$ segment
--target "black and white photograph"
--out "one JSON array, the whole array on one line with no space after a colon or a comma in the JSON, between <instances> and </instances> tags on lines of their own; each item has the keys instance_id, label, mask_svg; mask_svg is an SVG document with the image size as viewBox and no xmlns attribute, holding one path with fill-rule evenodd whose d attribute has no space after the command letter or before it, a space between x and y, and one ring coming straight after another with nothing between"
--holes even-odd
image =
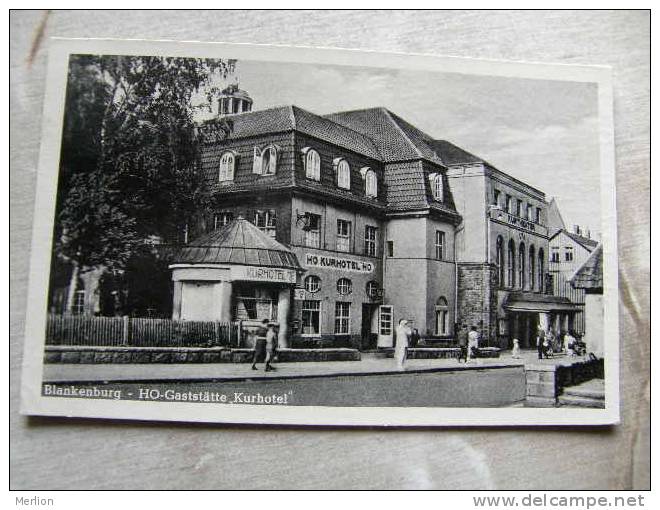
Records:
<instances>
[{"instance_id":1,"label":"black and white photograph","mask_svg":"<svg viewBox=\"0 0 660 510\"><path fill-rule=\"evenodd\" d=\"M329 425L421 425L610 424L619 422L619 332L612 105L610 68L517 63L350 51L218 44L52 39L39 170L23 374L22 411L31 414L216 422Z\"/></svg>"}]
</instances>

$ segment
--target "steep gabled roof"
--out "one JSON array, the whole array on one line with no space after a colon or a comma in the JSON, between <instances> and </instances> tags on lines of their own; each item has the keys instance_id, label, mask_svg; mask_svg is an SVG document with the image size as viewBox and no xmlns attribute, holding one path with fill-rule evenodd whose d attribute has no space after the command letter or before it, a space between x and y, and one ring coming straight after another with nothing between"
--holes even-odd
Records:
<instances>
[{"instance_id":1,"label":"steep gabled roof","mask_svg":"<svg viewBox=\"0 0 660 510\"><path fill-rule=\"evenodd\" d=\"M178 249L171 259L172 264L228 264L255 265L271 267L294 269L300 269L297 257L286 247L260 230L250 222L240 216L227 225L219 229L195 239L188 244Z\"/></svg>"},{"instance_id":2,"label":"steep gabled roof","mask_svg":"<svg viewBox=\"0 0 660 510\"><path fill-rule=\"evenodd\" d=\"M594 240L571 232L565 231L565 234L590 252L591 252L597 247L599 243Z\"/></svg>"},{"instance_id":3,"label":"steep gabled roof","mask_svg":"<svg viewBox=\"0 0 660 510\"><path fill-rule=\"evenodd\" d=\"M430 145L440 156L446 165L480 163L486 163L486 161L476 156L448 141L444 140L433 140Z\"/></svg>"},{"instance_id":4,"label":"steep gabled roof","mask_svg":"<svg viewBox=\"0 0 660 510\"><path fill-rule=\"evenodd\" d=\"M374 141L384 162L390 162L417 159L425 159L443 166L443 161L430 145L432 138L385 108L378 107L366 109L334 113L325 116L325 118L365 135Z\"/></svg>"},{"instance_id":5,"label":"steep gabled roof","mask_svg":"<svg viewBox=\"0 0 660 510\"><path fill-rule=\"evenodd\" d=\"M563 218L559 209L556 199L553 197L548 204L547 213L547 225L551 232L556 231L566 230L566 226Z\"/></svg>"},{"instance_id":6,"label":"steep gabled roof","mask_svg":"<svg viewBox=\"0 0 660 510\"><path fill-rule=\"evenodd\" d=\"M565 229L561 229L549 238L550 241L562 233L580 245L588 251L591 252L599 245L598 241L589 238L570 232Z\"/></svg>"},{"instance_id":7,"label":"steep gabled roof","mask_svg":"<svg viewBox=\"0 0 660 510\"><path fill-rule=\"evenodd\" d=\"M238 139L273 133L289 131L297 131L367 156L378 161L381 158L375 143L367 136L296 106L288 105L261 110L257 110L206 121L203 125L216 124L227 126L226 139Z\"/></svg>"},{"instance_id":8,"label":"steep gabled roof","mask_svg":"<svg viewBox=\"0 0 660 510\"><path fill-rule=\"evenodd\" d=\"M575 288L590 289L603 289L603 253L602 244L600 243L583 264L576 272L574 276L570 280L571 285Z\"/></svg>"}]
</instances>

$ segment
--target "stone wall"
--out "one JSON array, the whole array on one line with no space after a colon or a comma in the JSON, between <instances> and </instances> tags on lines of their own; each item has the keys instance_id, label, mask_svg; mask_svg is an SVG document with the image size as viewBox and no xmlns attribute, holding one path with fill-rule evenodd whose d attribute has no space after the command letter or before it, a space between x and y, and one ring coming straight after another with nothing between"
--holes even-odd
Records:
<instances>
[{"instance_id":1,"label":"stone wall","mask_svg":"<svg viewBox=\"0 0 660 510\"><path fill-rule=\"evenodd\" d=\"M557 399L564 387L575 385L596 378L604 378L604 360L600 358L595 358L558 365L532 365L525 368L527 392L527 401L529 405L555 407Z\"/></svg>"},{"instance_id":2,"label":"stone wall","mask_svg":"<svg viewBox=\"0 0 660 510\"><path fill-rule=\"evenodd\" d=\"M495 346L497 342L497 268L494 264L474 263L458 263L458 313L457 322L465 324L469 327L476 326L481 335L481 345Z\"/></svg>"},{"instance_id":3,"label":"stone wall","mask_svg":"<svg viewBox=\"0 0 660 510\"><path fill-rule=\"evenodd\" d=\"M47 346L44 357L44 363L89 364L110 364L181 363L247 363L252 361L254 350L249 348L147 348L125 347L91 347ZM359 361L361 357L359 351L345 348L331 349L278 349L277 361L282 362L355 361Z\"/></svg>"}]
</instances>

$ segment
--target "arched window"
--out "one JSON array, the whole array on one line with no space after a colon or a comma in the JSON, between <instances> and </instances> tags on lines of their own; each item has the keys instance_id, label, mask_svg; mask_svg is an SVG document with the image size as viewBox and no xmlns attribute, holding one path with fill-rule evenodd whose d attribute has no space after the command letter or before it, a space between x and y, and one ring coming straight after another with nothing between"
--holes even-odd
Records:
<instances>
[{"instance_id":1,"label":"arched window","mask_svg":"<svg viewBox=\"0 0 660 510\"><path fill-rule=\"evenodd\" d=\"M365 192L367 196L372 197L377 197L377 178L375 172L372 170L367 170L365 178Z\"/></svg>"},{"instance_id":2,"label":"arched window","mask_svg":"<svg viewBox=\"0 0 660 510\"><path fill-rule=\"evenodd\" d=\"M341 159L337 165L337 184L339 188L350 190L350 176L350 168L349 164L345 159Z\"/></svg>"},{"instance_id":3,"label":"arched window","mask_svg":"<svg viewBox=\"0 0 660 510\"><path fill-rule=\"evenodd\" d=\"M520 242L518 256L519 254L518 263L518 283L520 288L524 290L525 288L525 283L526 275L525 271L526 261L526 256L525 245Z\"/></svg>"},{"instance_id":4,"label":"arched window","mask_svg":"<svg viewBox=\"0 0 660 510\"><path fill-rule=\"evenodd\" d=\"M234 178L235 156L232 152L226 152L222 154L220 161L219 176L219 181L232 181Z\"/></svg>"},{"instance_id":5,"label":"arched window","mask_svg":"<svg viewBox=\"0 0 660 510\"><path fill-rule=\"evenodd\" d=\"M310 275L305 278L304 283L305 290L311 293L315 293L319 291L321 287L321 281L319 277L315 275Z\"/></svg>"},{"instance_id":6,"label":"arched window","mask_svg":"<svg viewBox=\"0 0 660 510\"><path fill-rule=\"evenodd\" d=\"M528 269L529 281L529 288L531 291L535 290L536 279L535 270L536 270L535 249L532 244L529 249L529 265Z\"/></svg>"},{"instance_id":7,"label":"arched window","mask_svg":"<svg viewBox=\"0 0 660 510\"><path fill-rule=\"evenodd\" d=\"M261 152L262 164L262 175L273 175L276 173L277 161L277 151L275 147L269 146Z\"/></svg>"},{"instance_id":8,"label":"arched window","mask_svg":"<svg viewBox=\"0 0 660 510\"><path fill-rule=\"evenodd\" d=\"M545 290L545 276L544 271L545 273L544 260L544 250L540 247L538 254L538 285L539 291L543 293Z\"/></svg>"},{"instance_id":9,"label":"arched window","mask_svg":"<svg viewBox=\"0 0 660 510\"><path fill-rule=\"evenodd\" d=\"M515 249L515 244L513 240L510 240L508 244L507 263L507 286L511 288L515 287L515 260L516 256Z\"/></svg>"},{"instance_id":10,"label":"arched window","mask_svg":"<svg viewBox=\"0 0 660 510\"><path fill-rule=\"evenodd\" d=\"M435 330L436 335L446 335L449 333L448 328L448 304L446 298L440 296L436 302L435 309Z\"/></svg>"},{"instance_id":11,"label":"arched window","mask_svg":"<svg viewBox=\"0 0 660 510\"><path fill-rule=\"evenodd\" d=\"M443 177L441 173L435 176L433 183L433 192L435 200L439 201L443 201L444 195Z\"/></svg>"},{"instance_id":12,"label":"arched window","mask_svg":"<svg viewBox=\"0 0 660 510\"><path fill-rule=\"evenodd\" d=\"M504 242L502 236L498 236L496 244L496 260L498 271L498 284L500 288L503 288L505 284L505 262L504 251Z\"/></svg>"},{"instance_id":13,"label":"arched window","mask_svg":"<svg viewBox=\"0 0 660 510\"><path fill-rule=\"evenodd\" d=\"M342 295L346 295L351 293L352 291L352 282L350 279L346 278L340 278L337 282L337 292Z\"/></svg>"},{"instance_id":14,"label":"arched window","mask_svg":"<svg viewBox=\"0 0 660 510\"><path fill-rule=\"evenodd\" d=\"M312 149L307 149L305 153L305 166L306 178L318 181L320 180L320 163L321 163L319 154L316 150Z\"/></svg>"}]
</instances>

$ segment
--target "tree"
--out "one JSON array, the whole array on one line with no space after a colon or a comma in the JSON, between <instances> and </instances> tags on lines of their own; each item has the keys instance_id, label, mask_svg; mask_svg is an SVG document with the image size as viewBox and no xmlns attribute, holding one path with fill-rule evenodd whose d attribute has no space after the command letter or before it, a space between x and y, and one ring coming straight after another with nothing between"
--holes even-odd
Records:
<instances>
[{"instance_id":1,"label":"tree","mask_svg":"<svg viewBox=\"0 0 660 510\"><path fill-rule=\"evenodd\" d=\"M182 226L208 205L208 197L198 166L198 146L194 118L195 108L208 108L216 91L215 80L233 72L235 61L144 56L81 56L71 56L69 71L61 152L54 248L56 260L65 262L70 269L67 310L71 311L80 271L101 267L121 271L132 257L145 253L138 248L152 236L171 240ZM199 105L194 104L195 98L202 98Z\"/></svg>"}]
</instances>

